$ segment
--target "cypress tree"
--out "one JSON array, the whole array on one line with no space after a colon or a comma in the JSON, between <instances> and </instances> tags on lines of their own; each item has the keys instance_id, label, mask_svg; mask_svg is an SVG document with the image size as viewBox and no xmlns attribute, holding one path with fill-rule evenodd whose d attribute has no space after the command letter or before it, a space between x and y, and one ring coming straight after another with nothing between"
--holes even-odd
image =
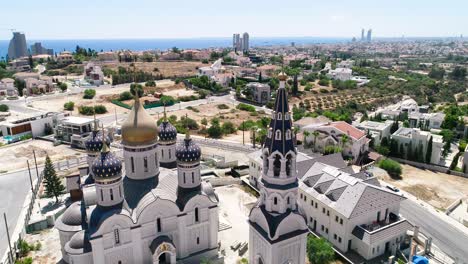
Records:
<instances>
[{"instance_id":1,"label":"cypress tree","mask_svg":"<svg viewBox=\"0 0 468 264\"><path fill-rule=\"evenodd\" d=\"M61 180L57 175L54 167L49 156L47 154L46 158L45 165L43 172L44 178L44 182L45 190L47 197L55 197L57 203L59 202L58 197L61 194L65 191L65 188L61 181Z\"/></svg>"},{"instance_id":2,"label":"cypress tree","mask_svg":"<svg viewBox=\"0 0 468 264\"><path fill-rule=\"evenodd\" d=\"M431 136L429 141L428 144L425 157L425 161L426 163L430 163L431 161L432 152L433 144L433 137Z\"/></svg>"}]
</instances>

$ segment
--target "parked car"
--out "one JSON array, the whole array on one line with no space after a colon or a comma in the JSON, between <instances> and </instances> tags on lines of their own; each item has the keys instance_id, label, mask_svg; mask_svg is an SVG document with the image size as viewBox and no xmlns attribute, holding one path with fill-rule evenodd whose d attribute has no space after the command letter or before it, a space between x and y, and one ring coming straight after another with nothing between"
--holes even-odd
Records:
<instances>
[{"instance_id":1,"label":"parked car","mask_svg":"<svg viewBox=\"0 0 468 264\"><path fill-rule=\"evenodd\" d=\"M400 190L398 188L391 186L388 185L385 187L395 192L399 192Z\"/></svg>"}]
</instances>

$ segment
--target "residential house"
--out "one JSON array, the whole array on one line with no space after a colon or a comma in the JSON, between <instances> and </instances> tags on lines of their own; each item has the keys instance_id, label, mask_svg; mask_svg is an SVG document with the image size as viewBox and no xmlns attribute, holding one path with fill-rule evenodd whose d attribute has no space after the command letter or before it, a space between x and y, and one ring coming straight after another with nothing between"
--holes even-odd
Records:
<instances>
[{"instance_id":1,"label":"residential house","mask_svg":"<svg viewBox=\"0 0 468 264\"><path fill-rule=\"evenodd\" d=\"M389 120L384 121L386 122L381 122L369 121L367 120L360 123L355 124L356 128L366 131L364 132L371 137L373 141L374 145L378 146L383 138L390 138L391 134L391 128L394 122L395 121Z\"/></svg>"},{"instance_id":2,"label":"residential house","mask_svg":"<svg viewBox=\"0 0 468 264\"><path fill-rule=\"evenodd\" d=\"M414 227L408 221L399 215L400 204L405 198L400 194L395 193L380 185L379 181L370 174L363 172L356 173L348 167L338 167L319 162L312 162L312 166L298 175L299 183L298 206L305 213L308 227L317 234L326 239L342 252L352 251L360 255L368 261L387 253L395 254L400 245L406 238L406 232Z\"/></svg>"},{"instance_id":3,"label":"residential house","mask_svg":"<svg viewBox=\"0 0 468 264\"><path fill-rule=\"evenodd\" d=\"M116 52L110 51L106 51L108 52L100 52L97 54L99 62L100 61L106 61L110 62L113 61L117 61L118 59L118 54Z\"/></svg>"},{"instance_id":4,"label":"residential house","mask_svg":"<svg viewBox=\"0 0 468 264\"><path fill-rule=\"evenodd\" d=\"M56 60L58 64L68 64L73 63L73 56L71 52L67 51L63 51L57 56Z\"/></svg>"},{"instance_id":5,"label":"residential house","mask_svg":"<svg viewBox=\"0 0 468 264\"><path fill-rule=\"evenodd\" d=\"M94 63L90 62L85 66L85 79L91 84L98 86L104 84L104 75L102 71L100 66L96 66Z\"/></svg>"},{"instance_id":6,"label":"residential house","mask_svg":"<svg viewBox=\"0 0 468 264\"><path fill-rule=\"evenodd\" d=\"M345 156L350 158L354 162L358 161L359 157L368 150L369 140L363 130L358 129L343 121L336 122L333 122L319 126L311 127L304 127L303 130L309 132L309 136L305 138L305 142L316 142L314 149L319 152L324 153L327 147L334 146L342 148L342 154ZM313 132L318 132L317 134Z\"/></svg>"},{"instance_id":7,"label":"residential house","mask_svg":"<svg viewBox=\"0 0 468 264\"><path fill-rule=\"evenodd\" d=\"M416 112L413 112L409 113L408 118L409 124L411 128L421 128L426 130L435 129L440 129L442 122L444 121L445 115L446 114L438 112L436 113L426 113Z\"/></svg>"},{"instance_id":8,"label":"residential house","mask_svg":"<svg viewBox=\"0 0 468 264\"><path fill-rule=\"evenodd\" d=\"M344 81L351 80L352 76L352 70L348 68L337 68L334 70L330 70L327 75L328 77L332 79Z\"/></svg>"},{"instance_id":9,"label":"residential house","mask_svg":"<svg viewBox=\"0 0 468 264\"><path fill-rule=\"evenodd\" d=\"M432 137L432 149L430 159L430 163L435 164L439 164L441 160L441 156L444 143L441 135L432 134L428 131L423 131L418 128L410 128L400 127L397 131L396 130L390 138L398 142L399 149L404 149L405 157L408 157L409 150L416 154L415 156L422 154L426 158L426 153L429 143Z\"/></svg>"},{"instance_id":10,"label":"residential house","mask_svg":"<svg viewBox=\"0 0 468 264\"><path fill-rule=\"evenodd\" d=\"M169 52L163 53L160 57L161 60L169 61L170 60L180 60L181 58L181 54L179 53L174 52L170 51Z\"/></svg>"},{"instance_id":11,"label":"residential house","mask_svg":"<svg viewBox=\"0 0 468 264\"><path fill-rule=\"evenodd\" d=\"M29 95L48 93L53 92L55 88L52 78L48 76L40 76L38 79L34 78L29 78L25 79L25 85L26 93Z\"/></svg>"},{"instance_id":12,"label":"residential house","mask_svg":"<svg viewBox=\"0 0 468 264\"><path fill-rule=\"evenodd\" d=\"M4 138L9 142L14 142L20 140L21 137L26 136L30 136L34 138L46 135L49 132L53 132L53 128L56 124L57 120L64 117L64 114L60 113L49 113L21 119L3 122L0 126L0 129Z\"/></svg>"},{"instance_id":13,"label":"residential house","mask_svg":"<svg viewBox=\"0 0 468 264\"><path fill-rule=\"evenodd\" d=\"M232 78L234 78L233 74L231 73L226 72L224 67L222 65L222 59L218 59L218 60L214 62L211 66L204 67L200 67L198 70L198 76L207 76L210 80L215 82L219 84L224 87L227 87L230 82Z\"/></svg>"},{"instance_id":14,"label":"residential house","mask_svg":"<svg viewBox=\"0 0 468 264\"><path fill-rule=\"evenodd\" d=\"M18 92L14 84L15 83L14 79L9 78L5 78L0 80L0 97L4 97L5 96L10 97L14 97L18 95Z\"/></svg>"},{"instance_id":15,"label":"residential house","mask_svg":"<svg viewBox=\"0 0 468 264\"><path fill-rule=\"evenodd\" d=\"M9 66L8 67L9 70L19 72L23 72L30 71L31 69L30 63L28 58L26 57L24 58L20 58L13 60L8 63Z\"/></svg>"},{"instance_id":16,"label":"residential house","mask_svg":"<svg viewBox=\"0 0 468 264\"><path fill-rule=\"evenodd\" d=\"M251 89L253 96L253 100L256 102L260 104L266 104L270 101L271 97L271 95L270 86L267 84L255 82L251 82L246 85L246 88Z\"/></svg>"},{"instance_id":17,"label":"residential house","mask_svg":"<svg viewBox=\"0 0 468 264\"><path fill-rule=\"evenodd\" d=\"M59 120L58 119L58 123L55 129L55 135L56 139L66 142L70 143L72 147L81 148L85 148L85 141L87 136L91 133L92 129L92 124L94 123L94 119L72 116L68 116L64 118Z\"/></svg>"}]
</instances>

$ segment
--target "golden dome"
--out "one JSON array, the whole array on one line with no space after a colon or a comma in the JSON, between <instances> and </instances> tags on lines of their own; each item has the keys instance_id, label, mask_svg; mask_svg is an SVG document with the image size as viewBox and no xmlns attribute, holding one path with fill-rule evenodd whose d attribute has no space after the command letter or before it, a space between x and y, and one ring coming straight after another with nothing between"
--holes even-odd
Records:
<instances>
[{"instance_id":1,"label":"golden dome","mask_svg":"<svg viewBox=\"0 0 468 264\"><path fill-rule=\"evenodd\" d=\"M122 126L122 143L128 145L144 145L154 143L157 141L158 132L156 123L154 119L149 115L141 104L138 97L135 98L135 103L127 119Z\"/></svg>"},{"instance_id":2,"label":"golden dome","mask_svg":"<svg viewBox=\"0 0 468 264\"><path fill-rule=\"evenodd\" d=\"M278 76L278 79L281 81L286 81L288 77L284 72L280 72Z\"/></svg>"}]
</instances>

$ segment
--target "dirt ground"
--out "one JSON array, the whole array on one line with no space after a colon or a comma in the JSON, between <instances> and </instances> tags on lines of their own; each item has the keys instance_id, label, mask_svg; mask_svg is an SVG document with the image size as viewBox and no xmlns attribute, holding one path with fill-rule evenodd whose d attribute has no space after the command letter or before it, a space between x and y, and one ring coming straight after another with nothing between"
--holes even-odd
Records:
<instances>
[{"instance_id":1,"label":"dirt ground","mask_svg":"<svg viewBox=\"0 0 468 264\"><path fill-rule=\"evenodd\" d=\"M116 112L120 114L128 113L130 110L117 106L109 101L113 99L117 99L120 93L130 90L130 85L124 85L111 88L95 88L96 92L96 97L90 100L82 98L83 94L57 96L55 97L49 97L42 99L33 101L30 103L31 107L45 111L55 111L53 112L63 111L63 106L66 102L71 101L75 102L75 108L71 114L74 116L80 116L78 109L79 106L83 106L104 105L109 113L102 114L105 115ZM180 83L176 85L173 81L167 80L156 81L156 88L147 88L148 92L157 92L176 97L195 94L192 90L188 90ZM152 96L147 98L141 98L142 102L146 99L154 99ZM130 102L130 106L134 103Z\"/></svg>"},{"instance_id":2,"label":"dirt ground","mask_svg":"<svg viewBox=\"0 0 468 264\"><path fill-rule=\"evenodd\" d=\"M40 242L41 246L41 249L37 251L31 251L28 256L33 258L33 263L38 264L52 264L59 263L62 257L61 252L58 230L54 228L50 228L34 234L26 234L25 240L30 244L35 244Z\"/></svg>"},{"instance_id":3,"label":"dirt ground","mask_svg":"<svg viewBox=\"0 0 468 264\"><path fill-rule=\"evenodd\" d=\"M76 157L84 152L73 149L66 145L61 145L54 147L52 143L50 142L39 140L33 140L27 142L10 146L7 146L0 148L0 157L2 157L1 168L1 173L17 170L23 168L27 168L27 159L30 163L30 166L34 166L33 149L36 153L37 164L44 164L47 153L53 161L65 159L68 157Z\"/></svg>"},{"instance_id":4,"label":"dirt ground","mask_svg":"<svg viewBox=\"0 0 468 264\"><path fill-rule=\"evenodd\" d=\"M193 76L197 74L197 68L203 66L202 62L178 61L158 61L156 62L138 62L134 63L137 70L142 70L149 73L158 74L163 74L164 77L171 77L175 76L178 77L182 77ZM102 63L102 67L117 70L119 66L129 68L131 63L123 63L114 62L110 63Z\"/></svg>"},{"instance_id":5,"label":"dirt ground","mask_svg":"<svg viewBox=\"0 0 468 264\"><path fill-rule=\"evenodd\" d=\"M436 208L443 210L449 206L453 202L457 199L464 196L468 196L468 178L460 177L443 173L434 172L413 167L408 165L402 164L403 173L402 174L402 180L395 180L383 174L377 176L381 179L417 197L418 198L427 202Z\"/></svg>"}]
</instances>

